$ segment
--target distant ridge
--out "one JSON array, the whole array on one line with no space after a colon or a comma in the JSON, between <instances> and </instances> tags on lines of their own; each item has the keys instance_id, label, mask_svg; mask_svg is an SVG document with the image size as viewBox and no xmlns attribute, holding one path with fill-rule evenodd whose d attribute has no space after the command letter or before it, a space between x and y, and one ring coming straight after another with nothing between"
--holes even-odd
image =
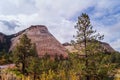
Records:
<instances>
[{"instance_id":1,"label":"distant ridge","mask_svg":"<svg viewBox=\"0 0 120 80\"><path fill-rule=\"evenodd\" d=\"M110 53L116 52L108 43L104 42L100 42L100 44L103 50L103 52ZM63 46L70 52L77 52L77 51L72 44L71 44L67 42L62 44L64 45Z\"/></svg>"}]
</instances>

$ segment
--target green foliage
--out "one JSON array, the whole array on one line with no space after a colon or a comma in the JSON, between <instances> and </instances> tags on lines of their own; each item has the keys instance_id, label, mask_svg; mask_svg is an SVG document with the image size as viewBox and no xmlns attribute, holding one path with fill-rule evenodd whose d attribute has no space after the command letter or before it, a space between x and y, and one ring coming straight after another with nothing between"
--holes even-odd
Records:
<instances>
[{"instance_id":1,"label":"green foliage","mask_svg":"<svg viewBox=\"0 0 120 80\"><path fill-rule=\"evenodd\" d=\"M103 80L110 75L110 72L114 69L116 65L115 64L111 64L110 60L108 64L108 61L107 60L109 56L103 55L104 50L100 44L100 41L98 40L102 40L104 36L99 34L98 32L98 35L94 29L93 31L93 28L90 22L90 19L88 15L84 13L82 15L78 17L78 21L75 27L76 30L77 28L77 35L73 37L75 37L75 41L72 41L73 45L75 45L75 47L78 51L78 54L81 55L81 52L83 56L84 54L84 58L81 59L83 66L83 67L84 68L80 69L83 76L82 75L83 79L87 80ZM82 46L82 49L79 48ZM77 48L76 46L77 44Z\"/></svg>"},{"instance_id":2,"label":"green foliage","mask_svg":"<svg viewBox=\"0 0 120 80\"><path fill-rule=\"evenodd\" d=\"M36 48L35 50L35 45L32 44L31 41L27 36L28 35L23 34L19 41L19 42L16 47L14 51L13 50L13 54L12 58L13 56L13 61L16 65L21 73L25 75L29 75L27 74L31 71L27 68L30 67L30 64L32 67L31 62L32 61L33 61L36 56L37 58Z\"/></svg>"},{"instance_id":3,"label":"green foliage","mask_svg":"<svg viewBox=\"0 0 120 80\"><path fill-rule=\"evenodd\" d=\"M80 56L76 53L69 53L69 58L67 59L61 59L63 60L56 58L55 60L51 60L51 58L47 55L42 58L35 57L28 60L30 60L29 68L28 66L27 69L29 75L26 75L28 76L22 74L20 70L19 72L18 66L17 69L12 69L12 73L16 75L13 77L16 77L15 80L22 80L20 79L27 80L85 80L85 72L83 70L87 69L86 68L84 64L84 60L85 58L81 56ZM94 71L91 72L90 70L91 74L96 74L95 76L91 75L91 79L89 80L113 80L113 78L116 73L114 72L115 70L116 69L120 67L118 60L117 62L118 57L118 55L120 59L120 54L118 53L112 53L108 55L109 54L99 53L100 54L95 56L97 57L94 57L97 63L95 64L91 63L91 65L94 65L89 67L90 68ZM112 58L113 54L115 56L114 59L115 59L114 63ZM94 70L94 66L96 67ZM92 73L93 72L95 73Z\"/></svg>"},{"instance_id":4,"label":"green foliage","mask_svg":"<svg viewBox=\"0 0 120 80\"><path fill-rule=\"evenodd\" d=\"M11 63L10 58L9 60L10 57L8 53L7 53L3 50L4 51L0 52L0 65L3 65Z\"/></svg>"}]
</instances>

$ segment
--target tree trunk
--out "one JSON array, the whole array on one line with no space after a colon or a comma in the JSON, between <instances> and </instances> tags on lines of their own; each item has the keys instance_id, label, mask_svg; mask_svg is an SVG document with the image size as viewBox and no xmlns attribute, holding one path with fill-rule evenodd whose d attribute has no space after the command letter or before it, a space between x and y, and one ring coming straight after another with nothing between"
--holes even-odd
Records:
<instances>
[{"instance_id":1,"label":"tree trunk","mask_svg":"<svg viewBox=\"0 0 120 80\"><path fill-rule=\"evenodd\" d=\"M25 63L23 61L22 66L22 72L24 76L25 74Z\"/></svg>"},{"instance_id":2,"label":"tree trunk","mask_svg":"<svg viewBox=\"0 0 120 80\"><path fill-rule=\"evenodd\" d=\"M86 80L90 80L90 78L87 74L86 76Z\"/></svg>"},{"instance_id":3,"label":"tree trunk","mask_svg":"<svg viewBox=\"0 0 120 80\"><path fill-rule=\"evenodd\" d=\"M86 30L85 28L84 35L84 43L85 55L85 59L86 57L85 62L85 66L87 70L88 68L88 60L87 47L87 43L86 34ZM86 79L86 80L90 80L90 78L87 72Z\"/></svg>"},{"instance_id":4,"label":"tree trunk","mask_svg":"<svg viewBox=\"0 0 120 80\"><path fill-rule=\"evenodd\" d=\"M34 75L34 80L36 80L36 73L32 74Z\"/></svg>"}]
</instances>

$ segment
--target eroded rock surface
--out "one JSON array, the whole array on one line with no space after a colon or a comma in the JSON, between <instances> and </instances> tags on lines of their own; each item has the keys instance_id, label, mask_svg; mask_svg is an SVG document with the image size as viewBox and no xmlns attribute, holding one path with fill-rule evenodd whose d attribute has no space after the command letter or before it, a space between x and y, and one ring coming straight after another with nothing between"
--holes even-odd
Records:
<instances>
[{"instance_id":1,"label":"eroded rock surface","mask_svg":"<svg viewBox=\"0 0 120 80\"><path fill-rule=\"evenodd\" d=\"M45 55L46 53L51 56L53 56L53 57L57 55L60 56L62 55L63 57L67 57L68 54L67 54L66 50L62 44L49 32L46 26L40 25L34 25L36 26L32 26L26 29L15 34L9 36L10 38L10 42L11 44L9 48L9 51L12 51L16 46L18 42L19 44L19 38L24 34L26 34L28 37L29 38L32 40L30 41L36 45L36 49L38 54L40 57Z\"/></svg>"}]
</instances>

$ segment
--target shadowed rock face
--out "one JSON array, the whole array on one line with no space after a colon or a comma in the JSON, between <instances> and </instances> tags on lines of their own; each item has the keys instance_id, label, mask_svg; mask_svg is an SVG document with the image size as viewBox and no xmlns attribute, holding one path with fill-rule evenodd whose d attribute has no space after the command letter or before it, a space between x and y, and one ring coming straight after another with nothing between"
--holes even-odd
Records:
<instances>
[{"instance_id":1,"label":"shadowed rock face","mask_svg":"<svg viewBox=\"0 0 120 80\"><path fill-rule=\"evenodd\" d=\"M0 43L3 43L5 41L5 37L5 36L7 36L2 33L0 33Z\"/></svg>"},{"instance_id":2,"label":"shadowed rock face","mask_svg":"<svg viewBox=\"0 0 120 80\"><path fill-rule=\"evenodd\" d=\"M6 34L0 33L0 51L4 51L3 50L7 52L9 49L11 43L9 38L11 37L4 35Z\"/></svg>"},{"instance_id":3,"label":"shadowed rock face","mask_svg":"<svg viewBox=\"0 0 120 80\"><path fill-rule=\"evenodd\" d=\"M0 33L0 49L1 51L4 47L4 43L6 43L6 39L4 34Z\"/></svg>"},{"instance_id":4,"label":"shadowed rock face","mask_svg":"<svg viewBox=\"0 0 120 80\"><path fill-rule=\"evenodd\" d=\"M11 40L10 38L11 42L11 45L9 49L9 51L12 51L15 47L18 42L19 44L19 38L24 34L25 34L29 37L27 38L30 38L32 43L35 43L37 52L40 57L46 54L46 53L50 55L50 56L54 56L53 57L57 55L60 56L62 55L63 57L67 57L68 53L67 55L66 50L60 42L56 40L56 38L48 31L47 27L46 27L42 25L34 25L36 26L32 26L16 34L13 34Z\"/></svg>"}]
</instances>

